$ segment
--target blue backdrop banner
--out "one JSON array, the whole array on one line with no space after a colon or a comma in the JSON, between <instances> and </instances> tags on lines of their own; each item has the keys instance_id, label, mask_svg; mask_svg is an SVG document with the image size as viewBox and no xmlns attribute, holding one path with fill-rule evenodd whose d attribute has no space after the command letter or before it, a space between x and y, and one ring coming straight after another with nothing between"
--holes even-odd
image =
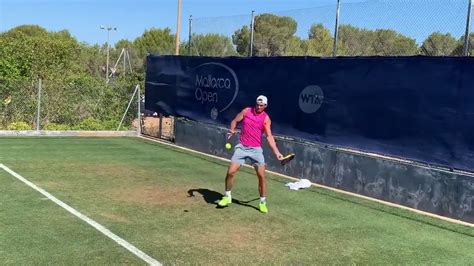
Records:
<instances>
[{"instance_id":1,"label":"blue backdrop banner","mask_svg":"<svg viewBox=\"0 0 474 266\"><path fill-rule=\"evenodd\" d=\"M224 58L173 56L152 56L147 56L145 107L149 110L227 126L237 113L246 107L254 105L256 97L262 94L268 97L268 112L273 122L273 131L277 134L318 141L332 145L393 156L451 168L474 171L474 58L446 57L358 57L328 58L304 57L262 57L248 58L228 57Z\"/></svg>"}]
</instances>

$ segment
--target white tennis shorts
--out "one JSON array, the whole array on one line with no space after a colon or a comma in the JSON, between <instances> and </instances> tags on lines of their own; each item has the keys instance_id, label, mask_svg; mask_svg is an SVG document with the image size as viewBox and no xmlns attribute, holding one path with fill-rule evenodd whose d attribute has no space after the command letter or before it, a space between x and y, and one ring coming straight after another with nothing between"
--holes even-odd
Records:
<instances>
[{"instance_id":1,"label":"white tennis shorts","mask_svg":"<svg viewBox=\"0 0 474 266\"><path fill-rule=\"evenodd\" d=\"M234 153L231 159L231 162L237 163L242 165L243 164L248 160L250 161L252 165L264 166L265 165L265 161L263 153L263 149L260 147L248 147L241 144L239 144L235 146L235 148Z\"/></svg>"}]
</instances>

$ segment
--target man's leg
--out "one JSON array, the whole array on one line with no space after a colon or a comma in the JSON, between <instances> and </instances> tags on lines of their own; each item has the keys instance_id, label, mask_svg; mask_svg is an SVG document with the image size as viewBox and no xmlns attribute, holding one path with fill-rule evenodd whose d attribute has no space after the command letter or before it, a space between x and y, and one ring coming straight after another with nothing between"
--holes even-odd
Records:
<instances>
[{"instance_id":1,"label":"man's leg","mask_svg":"<svg viewBox=\"0 0 474 266\"><path fill-rule=\"evenodd\" d=\"M241 164L235 162L231 162L228 168L225 180L225 194L223 198L218 202L218 205L222 207L229 205L232 201L231 192L233 186L234 180L235 175Z\"/></svg>"},{"instance_id":2,"label":"man's leg","mask_svg":"<svg viewBox=\"0 0 474 266\"><path fill-rule=\"evenodd\" d=\"M266 186L265 169L265 165L256 165L255 167L258 179L259 185L259 191L260 197L259 210L264 213L267 213L268 211L266 204Z\"/></svg>"},{"instance_id":3,"label":"man's leg","mask_svg":"<svg viewBox=\"0 0 474 266\"><path fill-rule=\"evenodd\" d=\"M231 191L233 186L234 178L237 171L240 168L240 164L238 163L231 162L228 168L225 181L225 190L227 191Z\"/></svg>"},{"instance_id":4,"label":"man's leg","mask_svg":"<svg viewBox=\"0 0 474 266\"><path fill-rule=\"evenodd\" d=\"M255 168L258 179L259 193L261 198L264 197L266 197L266 188L265 169L265 165L256 165Z\"/></svg>"},{"instance_id":5,"label":"man's leg","mask_svg":"<svg viewBox=\"0 0 474 266\"><path fill-rule=\"evenodd\" d=\"M260 148L257 148L253 149L252 153L251 158L254 162L254 168L255 168L258 179L258 185L260 197L259 210L263 213L267 213L268 211L266 204L266 191L265 164L265 159L264 157L262 148L258 147Z\"/></svg>"}]
</instances>

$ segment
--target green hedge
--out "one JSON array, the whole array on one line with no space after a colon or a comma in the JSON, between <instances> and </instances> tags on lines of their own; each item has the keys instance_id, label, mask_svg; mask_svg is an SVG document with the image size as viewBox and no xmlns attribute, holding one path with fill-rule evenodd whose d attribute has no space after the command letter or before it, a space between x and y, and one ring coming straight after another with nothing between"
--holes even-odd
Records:
<instances>
[{"instance_id":1,"label":"green hedge","mask_svg":"<svg viewBox=\"0 0 474 266\"><path fill-rule=\"evenodd\" d=\"M32 126L29 124L25 122L21 121L22 122L15 122L11 123L7 126L7 130L32 130Z\"/></svg>"}]
</instances>

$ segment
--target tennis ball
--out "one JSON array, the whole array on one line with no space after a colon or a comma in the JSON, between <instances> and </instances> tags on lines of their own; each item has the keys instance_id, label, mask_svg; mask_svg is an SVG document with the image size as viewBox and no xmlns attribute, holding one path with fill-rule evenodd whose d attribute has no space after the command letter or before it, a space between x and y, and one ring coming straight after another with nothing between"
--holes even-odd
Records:
<instances>
[{"instance_id":1,"label":"tennis ball","mask_svg":"<svg viewBox=\"0 0 474 266\"><path fill-rule=\"evenodd\" d=\"M231 149L232 146L231 143L227 143L226 142L225 147L227 150Z\"/></svg>"}]
</instances>

